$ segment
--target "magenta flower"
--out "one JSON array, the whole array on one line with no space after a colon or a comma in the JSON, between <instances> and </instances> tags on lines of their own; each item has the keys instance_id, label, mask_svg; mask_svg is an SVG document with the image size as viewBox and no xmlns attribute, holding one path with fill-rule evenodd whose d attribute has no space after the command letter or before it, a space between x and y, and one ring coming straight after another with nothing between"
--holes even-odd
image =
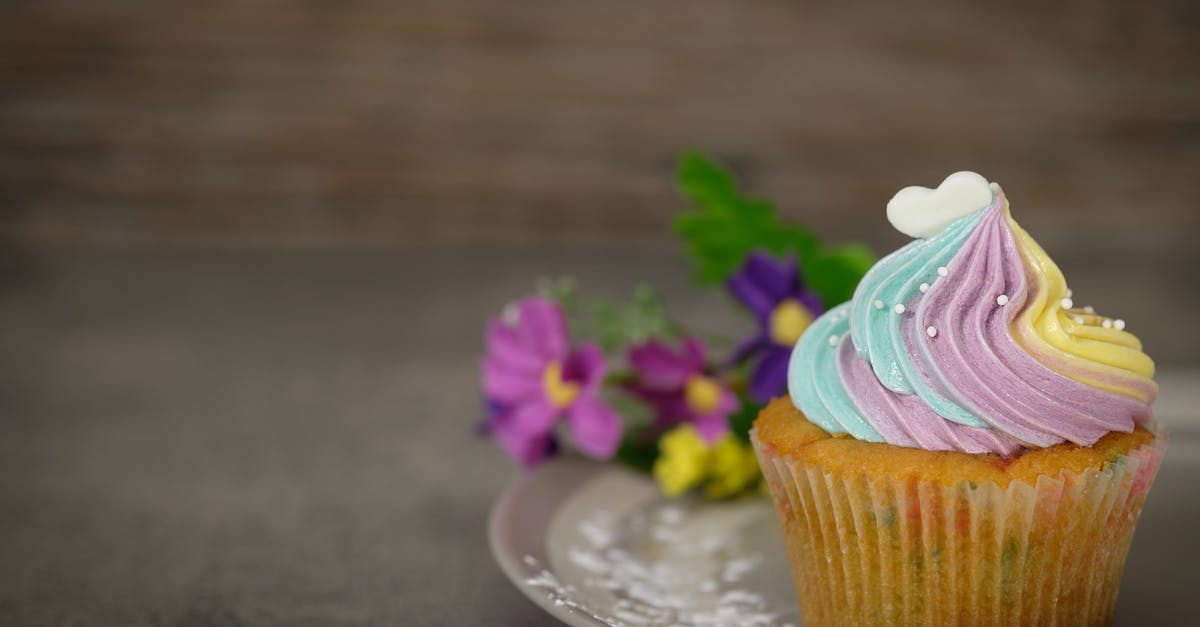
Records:
<instances>
[{"instance_id":1,"label":"magenta flower","mask_svg":"<svg viewBox=\"0 0 1200 627\"><path fill-rule=\"evenodd\" d=\"M705 347L693 338L683 338L679 352L675 352L661 342L653 341L633 347L629 350L628 359L637 376L634 382L627 384L628 390L645 401L655 410L657 428L664 429L683 422L692 423L707 442L714 443L729 430L727 417L739 407L738 399L732 391L709 374Z\"/></svg>"},{"instance_id":2,"label":"magenta flower","mask_svg":"<svg viewBox=\"0 0 1200 627\"><path fill-rule=\"evenodd\" d=\"M556 445L554 429L564 417L575 446L586 455L605 460L614 454L620 441L622 426L619 416L597 396L607 368L599 347L584 343L572 351L567 327L562 311L555 303L540 297L531 297L517 304L511 321L504 316L490 320L486 337L487 353L482 364L483 389L490 415L487 430L511 455L527 466L534 466L550 454Z\"/></svg>"},{"instance_id":3,"label":"magenta flower","mask_svg":"<svg viewBox=\"0 0 1200 627\"><path fill-rule=\"evenodd\" d=\"M728 279L727 287L731 294L754 314L759 324L758 332L738 347L730 361L737 364L755 355L759 358L752 370L748 387L751 398L760 403L765 403L787 391L787 371L791 351L799 337L817 316L824 311L819 298L801 284L798 265L794 258L780 262L766 253L756 252L750 255L739 272Z\"/></svg>"}]
</instances>

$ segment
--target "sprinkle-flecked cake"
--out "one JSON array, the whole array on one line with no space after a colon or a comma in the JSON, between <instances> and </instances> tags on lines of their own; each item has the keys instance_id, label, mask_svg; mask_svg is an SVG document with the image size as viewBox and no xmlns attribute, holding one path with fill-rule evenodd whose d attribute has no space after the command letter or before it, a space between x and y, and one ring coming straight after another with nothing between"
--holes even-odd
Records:
<instances>
[{"instance_id":1,"label":"sprinkle-flecked cake","mask_svg":"<svg viewBox=\"0 0 1200 627\"><path fill-rule=\"evenodd\" d=\"M934 190L910 186L888 202L888 220L914 241L878 262L861 281L852 300L828 311L810 326L792 351L788 375L789 398L775 399L758 417L751 437L783 528L805 625L1094 625L1111 623L1132 532L1165 449L1165 437L1153 425L1150 405L1157 394L1153 364L1123 322L1076 305L1058 267L1012 217L1003 190L977 174L960 171Z\"/></svg>"}]
</instances>

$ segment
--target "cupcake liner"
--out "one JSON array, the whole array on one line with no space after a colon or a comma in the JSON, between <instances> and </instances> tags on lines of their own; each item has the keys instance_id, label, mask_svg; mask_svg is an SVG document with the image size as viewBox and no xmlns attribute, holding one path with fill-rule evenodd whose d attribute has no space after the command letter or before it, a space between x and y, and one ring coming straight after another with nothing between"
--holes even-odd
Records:
<instances>
[{"instance_id":1,"label":"cupcake liner","mask_svg":"<svg viewBox=\"0 0 1200 627\"><path fill-rule=\"evenodd\" d=\"M993 482L976 485L968 481L949 487L930 481L844 475L804 463L803 456L787 458L751 436L782 525L805 625L1101 625L1111 623L1125 560L1139 514L1165 451L1164 436L1096 469L1040 476L1035 485L1015 480L1003 488Z\"/></svg>"}]
</instances>

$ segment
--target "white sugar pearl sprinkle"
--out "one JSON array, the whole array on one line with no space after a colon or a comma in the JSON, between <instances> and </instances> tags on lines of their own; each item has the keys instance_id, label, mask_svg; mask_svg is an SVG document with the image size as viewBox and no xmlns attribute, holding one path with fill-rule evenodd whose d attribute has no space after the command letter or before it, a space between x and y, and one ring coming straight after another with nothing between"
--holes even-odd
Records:
<instances>
[{"instance_id":1,"label":"white sugar pearl sprinkle","mask_svg":"<svg viewBox=\"0 0 1200 627\"><path fill-rule=\"evenodd\" d=\"M1062 309L1073 309L1073 303L1072 299L1068 297L1069 298L1063 298L1060 303Z\"/></svg>"},{"instance_id":2,"label":"white sugar pearl sprinkle","mask_svg":"<svg viewBox=\"0 0 1200 627\"><path fill-rule=\"evenodd\" d=\"M942 266L937 268L937 274L942 277L946 277L948 275L948 271L946 267Z\"/></svg>"},{"instance_id":3,"label":"white sugar pearl sprinkle","mask_svg":"<svg viewBox=\"0 0 1200 627\"><path fill-rule=\"evenodd\" d=\"M899 314L903 314L905 311L905 306L902 304L895 304L894 309L895 313Z\"/></svg>"},{"instance_id":4,"label":"white sugar pearl sprinkle","mask_svg":"<svg viewBox=\"0 0 1200 627\"><path fill-rule=\"evenodd\" d=\"M1074 316L1074 322L1078 324L1083 324L1084 320L1082 316Z\"/></svg>"},{"instance_id":5,"label":"white sugar pearl sprinkle","mask_svg":"<svg viewBox=\"0 0 1200 627\"><path fill-rule=\"evenodd\" d=\"M1113 323L1114 327L1119 330L1123 330L1126 325L1125 321L1122 319L1116 319Z\"/></svg>"},{"instance_id":6,"label":"white sugar pearl sprinkle","mask_svg":"<svg viewBox=\"0 0 1200 627\"><path fill-rule=\"evenodd\" d=\"M1001 306L1005 305L1009 302L1009 298L1006 294L1002 294L996 297L996 303Z\"/></svg>"},{"instance_id":7,"label":"white sugar pearl sprinkle","mask_svg":"<svg viewBox=\"0 0 1200 627\"><path fill-rule=\"evenodd\" d=\"M884 305L884 303L880 300L874 300L874 305L876 309L883 309Z\"/></svg>"},{"instance_id":8,"label":"white sugar pearl sprinkle","mask_svg":"<svg viewBox=\"0 0 1200 627\"><path fill-rule=\"evenodd\" d=\"M1105 328L1111 328L1113 325L1113 321L1108 319L1106 319L1102 322L1102 326Z\"/></svg>"},{"instance_id":9,"label":"white sugar pearl sprinkle","mask_svg":"<svg viewBox=\"0 0 1200 627\"><path fill-rule=\"evenodd\" d=\"M937 334L937 329L933 326L928 326L926 330L926 334L931 338L935 337Z\"/></svg>"},{"instance_id":10,"label":"white sugar pearl sprinkle","mask_svg":"<svg viewBox=\"0 0 1200 627\"><path fill-rule=\"evenodd\" d=\"M837 335L831 335L829 339L829 345L832 346L836 346L838 343L839 339Z\"/></svg>"},{"instance_id":11,"label":"white sugar pearl sprinkle","mask_svg":"<svg viewBox=\"0 0 1200 627\"><path fill-rule=\"evenodd\" d=\"M919 287L919 289L921 293L925 293L927 292L929 288L929 284L927 283L921 283Z\"/></svg>"},{"instance_id":12,"label":"white sugar pearl sprinkle","mask_svg":"<svg viewBox=\"0 0 1200 627\"><path fill-rule=\"evenodd\" d=\"M1072 290L1068 288L1066 291L1065 295L1069 298L1073 297L1073 290Z\"/></svg>"},{"instance_id":13,"label":"white sugar pearl sprinkle","mask_svg":"<svg viewBox=\"0 0 1200 627\"><path fill-rule=\"evenodd\" d=\"M1096 312L1095 311L1094 307L1090 306L1085 306L1083 309L1084 312L1089 314L1093 314Z\"/></svg>"}]
</instances>

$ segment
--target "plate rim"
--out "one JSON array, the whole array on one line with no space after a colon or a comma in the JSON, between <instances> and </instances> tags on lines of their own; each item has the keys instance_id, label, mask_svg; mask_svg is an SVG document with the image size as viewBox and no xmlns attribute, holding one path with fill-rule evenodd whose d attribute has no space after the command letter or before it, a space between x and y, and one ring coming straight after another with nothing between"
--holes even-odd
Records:
<instances>
[{"instance_id":1,"label":"plate rim","mask_svg":"<svg viewBox=\"0 0 1200 627\"><path fill-rule=\"evenodd\" d=\"M554 458L532 470L524 470L509 482L494 502L488 517L488 541L492 556L508 580L530 600L553 617L572 627L605 627L606 623L567 604L556 603L553 597L545 591L527 582L528 577L535 575L522 560L522 555L529 555L548 568L548 559L544 540L554 516L535 521L544 529L537 535L541 540L536 548L536 554L522 551L516 547L509 533L513 520L519 512L516 505L539 482L546 482L546 476L570 474L572 488L560 490L551 501L550 512L557 512L563 502L578 488L600 477L607 471L613 470L611 465L571 455Z\"/></svg>"}]
</instances>

